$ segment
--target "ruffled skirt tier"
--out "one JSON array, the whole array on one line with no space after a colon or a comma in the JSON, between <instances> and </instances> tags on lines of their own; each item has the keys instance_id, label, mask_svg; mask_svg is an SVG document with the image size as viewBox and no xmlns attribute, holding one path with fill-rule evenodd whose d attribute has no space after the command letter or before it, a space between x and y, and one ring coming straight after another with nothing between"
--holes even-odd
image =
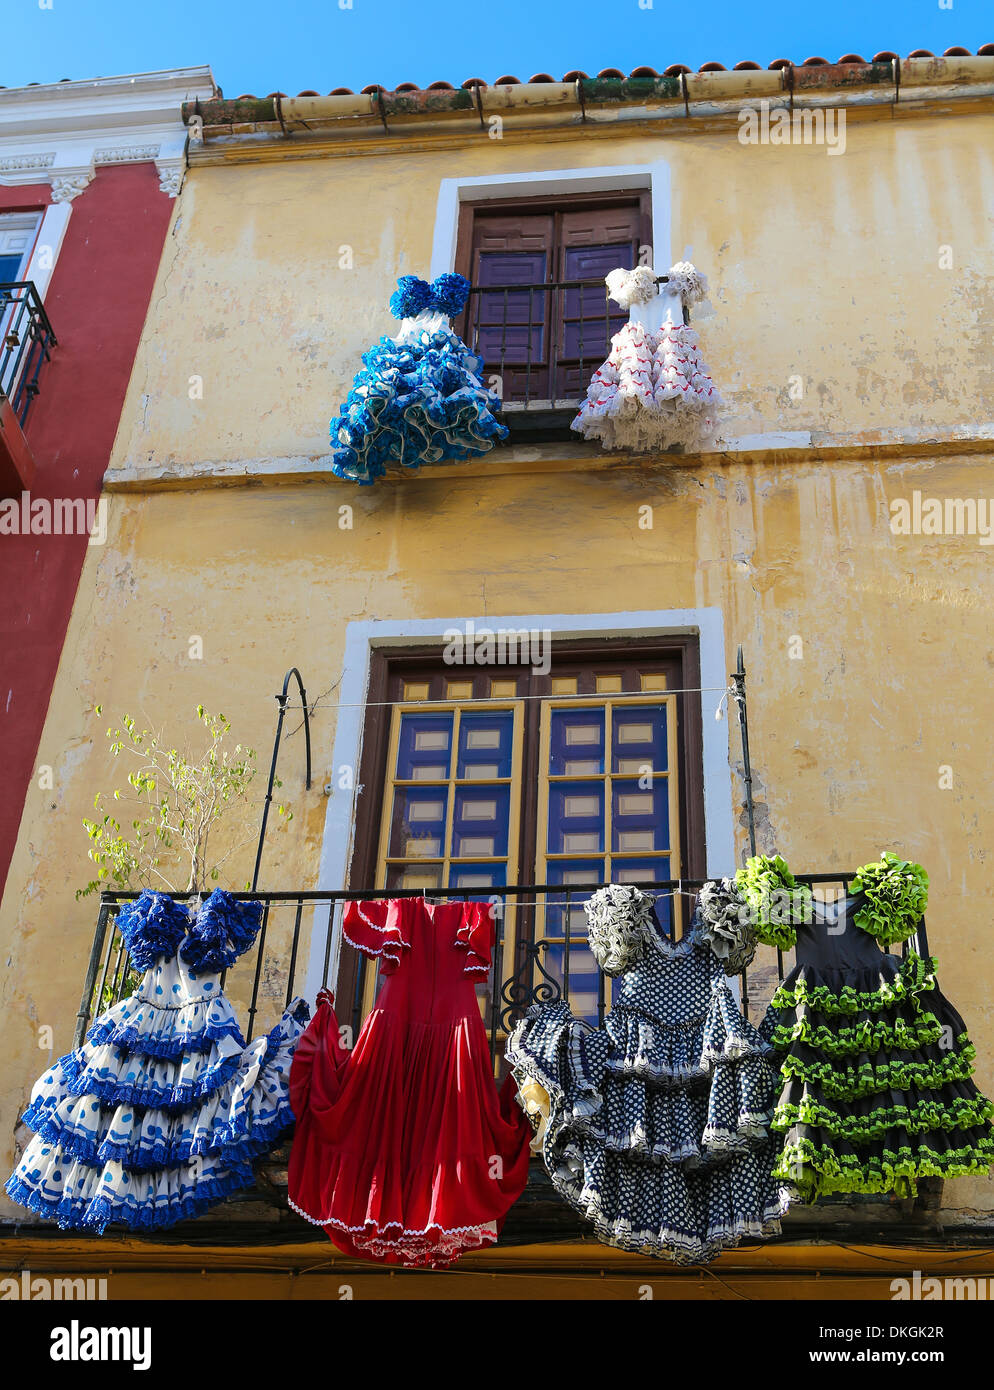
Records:
<instances>
[{"instance_id":1,"label":"ruffled skirt tier","mask_svg":"<svg viewBox=\"0 0 994 1390\"><path fill-rule=\"evenodd\" d=\"M994 1161L993 1106L977 1089L971 1078L975 1053L961 1017L936 989L935 961L910 953L903 961L884 955L879 967L843 971L800 966L785 981L771 1001L770 1035L781 1056L782 1090L772 1124L783 1140L775 1171L804 1201L843 1192L915 1194L920 1177L949 1177L985 1173Z\"/></svg>"},{"instance_id":2,"label":"ruffled skirt tier","mask_svg":"<svg viewBox=\"0 0 994 1390\"><path fill-rule=\"evenodd\" d=\"M287 1088L292 1055L308 1014L303 1001L297 1000L268 1035L245 1047L222 998L214 998L194 1028L190 1010L160 1008L136 997L115 1006L95 1022L82 1049L61 1058L37 1082L23 1121L36 1132L5 1188L14 1200L63 1227L103 1228L113 1221L138 1229L165 1227L198 1214L254 1181L250 1160L271 1148L293 1121ZM144 1046L162 1050L181 1038L186 1050L168 1059L141 1050ZM102 1040L121 1035L131 1029L129 1046Z\"/></svg>"},{"instance_id":3,"label":"ruffled skirt tier","mask_svg":"<svg viewBox=\"0 0 994 1390\"><path fill-rule=\"evenodd\" d=\"M643 451L669 449L677 444L692 449L714 433L721 400L699 351L697 334L688 326L664 324L658 332L630 322L613 337L610 355L593 376L581 409L570 427L587 438L598 438L605 447Z\"/></svg>"},{"instance_id":4,"label":"ruffled skirt tier","mask_svg":"<svg viewBox=\"0 0 994 1390\"><path fill-rule=\"evenodd\" d=\"M460 461L487 453L509 433L496 417L502 403L482 382L483 361L449 330L431 332L423 331L413 340L401 343L387 336L363 355L363 369L357 374L340 415L331 421L331 439L334 450L333 471L337 476L363 484L373 483L391 463L409 468L450 460Z\"/></svg>"},{"instance_id":5,"label":"ruffled skirt tier","mask_svg":"<svg viewBox=\"0 0 994 1390\"><path fill-rule=\"evenodd\" d=\"M566 1003L534 1007L514 1029L506 1050L517 1079L536 1078L550 1096L550 1116L542 1150L554 1185L607 1243L680 1262L705 1261L748 1236L762 1238L775 1233L788 1200L782 1186L771 1179L773 1149L768 1133L777 1091L769 1045L743 1020L726 984L714 989L707 1013L672 1026L634 1008L615 1006L602 1028L593 1030L573 1018Z\"/></svg>"}]
</instances>

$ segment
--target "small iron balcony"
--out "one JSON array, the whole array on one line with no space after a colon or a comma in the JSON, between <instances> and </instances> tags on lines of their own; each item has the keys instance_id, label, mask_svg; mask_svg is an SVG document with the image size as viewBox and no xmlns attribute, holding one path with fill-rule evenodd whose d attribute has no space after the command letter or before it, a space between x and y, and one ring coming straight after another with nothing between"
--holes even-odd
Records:
<instances>
[{"instance_id":1,"label":"small iron balcony","mask_svg":"<svg viewBox=\"0 0 994 1390\"><path fill-rule=\"evenodd\" d=\"M19 425L23 427L32 404L40 390L39 379L44 363L50 360L52 347L57 344L57 339L33 281L0 283L0 396L7 396Z\"/></svg>"}]
</instances>

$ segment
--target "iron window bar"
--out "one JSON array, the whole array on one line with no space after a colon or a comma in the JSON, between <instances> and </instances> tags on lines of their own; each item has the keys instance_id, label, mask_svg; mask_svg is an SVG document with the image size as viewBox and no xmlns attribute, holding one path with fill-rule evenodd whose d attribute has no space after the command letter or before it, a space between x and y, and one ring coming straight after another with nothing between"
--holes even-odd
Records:
<instances>
[{"instance_id":1,"label":"iron window bar","mask_svg":"<svg viewBox=\"0 0 994 1390\"><path fill-rule=\"evenodd\" d=\"M548 399L554 403L558 398L577 405L587 388L584 369L599 366L609 354L612 336L611 318L624 318L626 311L611 308L610 295L602 279L573 279L509 285L473 285L468 292L472 308L467 308L466 331L471 349L482 356L487 366L498 366L504 401L509 404L526 406L537 398L532 391L533 372L548 370ZM604 293L603 338L585 345L585 325L600 323L600 316L584 314L583 290L600 289ZM557 395L558 377L564 360L576 365L581 384L580 396ZM508 327L525 330L525 362L508 360ZM496 364L480 351L482 331L498 329L500 333L499 358ZM501 316L490 324L481 322L484 295L502 298ZM508 367L525 375L523 400L514 399L507 390L506 375ZM522 323L511 319L509 295L528 296L527 320ZM576 324L577 356L567 356L565 351L568 326ZM571 290L581 291L576 315L567 315L565 293ZM544 345L548 333L548 350L536 361L534 346L536 331ZM541 296L541 313L537 319L534 314L535 296ZM654 276L657 285L669 282L669 275ZM684 321L689 323L689 313L684 309ZM558 306L555 297L561 295ZM596 362L591 354L596 350Z\"/></svg>"},{"instance_id":2,"label":"iron window bar","mask_svg":"<svg viewBox=\"0 0 994 1390\"><path fill-rule=\"evenodd\" d=\"M39 379L43 364L51 360L51 348L57 345L57 338L33 281L0 282L0 394L8 398L19 424L23 427L32 404L40 391Z\"/></svg>"}]
</instances>

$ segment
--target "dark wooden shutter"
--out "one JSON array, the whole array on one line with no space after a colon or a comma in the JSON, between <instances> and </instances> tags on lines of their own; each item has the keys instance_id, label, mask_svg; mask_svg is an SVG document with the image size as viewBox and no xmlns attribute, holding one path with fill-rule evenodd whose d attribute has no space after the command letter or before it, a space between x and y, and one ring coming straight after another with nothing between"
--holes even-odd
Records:
<instances>
[{"instance_id":1,"label":"dark wooden shutter","mask_svg":"<svg viewBox=\"0 0 994 1390\"><path fill-rule=\"evenodd\" d=\"M615 207L595 207L559 213L558 248L560 281L592 280L598 282L595 286L563 289L557 297L558 368L555 394L567 400L584 396L592 373L610 351L610 338L627 321L627 313L607 298L604 277L615 268L631 269L638 263L642 215L638 202Z\"/></svg>"},{"instance_id":2,"label":"dark wooden shutter","mask_svg":"<svg viewBox=\"0 0 994 1390\"><path fill-rule=\"evenodd\" d=\"M471 280L478 286L503 288L471 297L470 343L484 358L489 373L500 374L506 401L548 396L548 371L551 306L549 291L513 287L546 285L555 278L555 218L551 214L526 216L511 214L478 216L474 219Z\"/></svg>"},{"instance_id":3,"label":"dark wooden shutter","mask_svg":"<svg viewBox=\"0 0 994 1390\"><path fill-rule=\"evenodd\" d=\"M487 374L500 377L505 401L577 399L585 392L591 373L607 355L609 340L628 316L607 300L603 279L611 269L637 265L640 249L648 240L648 195L610 194L555 200L526 200L517 204L493 202L465 209L459 237L458 267L483 292L472 295L460 328L467 342L485 358ZM565 288L563 281L595 280L592 286Z\"/></svg>"}]
</instances>

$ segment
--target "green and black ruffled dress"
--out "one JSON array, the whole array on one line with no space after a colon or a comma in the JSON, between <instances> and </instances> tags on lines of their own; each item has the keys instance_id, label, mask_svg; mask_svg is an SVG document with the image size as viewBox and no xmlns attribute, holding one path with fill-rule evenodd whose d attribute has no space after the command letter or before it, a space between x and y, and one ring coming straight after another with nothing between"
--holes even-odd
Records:
<instances>
[{"instance_id":1,"label":"green and black ruffled dress","mask_svg":"<svg viewBox=\"0 0 994 1390\"><path fill-rule=\"evenodd\" d=\"M796 965L774 996L764 1029L780 1056L783 1087L771 1127L782 1136L782 1148L773 1173L807 1202L832 1193L915 1195L917 1178L984 1175L994 1162L993 1107L971 1080L975 1053L962 1018L937 989L935 959L909 950L903 959L883 952L874 936L855 923L860 896L832 904L814 904L810 922L797 927Z\"/></svg>"}]
</instances>

